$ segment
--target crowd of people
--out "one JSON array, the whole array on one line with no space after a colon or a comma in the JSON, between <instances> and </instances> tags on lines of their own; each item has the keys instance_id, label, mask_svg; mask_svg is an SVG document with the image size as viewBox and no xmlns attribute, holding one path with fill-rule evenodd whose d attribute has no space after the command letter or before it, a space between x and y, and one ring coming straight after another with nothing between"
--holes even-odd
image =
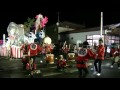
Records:
<instances>
[{"instance_id":1,"label":"crowd of people","mask_svg":"<svg viewBox=\"0 0 120 90\"><path fill-rule=\"evenodd\" d=\"M78 69L79 75L80 78L84 78L89 74L88 65L89 67L88 62L91 58L94 60L94 65L93 63L95 71L94 74L98 76L100 76L102 72L102 66L101 68L103 60L105 60L106 48L104 44L103 46L103 41L101 37L99 40L99 45L94 44L94 47L92 49L89 47L89 43L87 41L83 42L82 46L77 48L75 46L74 48L74 52L73 50L72 54L68 55L71 51L70 45L68 45L67 46L66 41L63 45L59 50L58 53L59 53L59 57L57 63L56 62L57 68L57 69L61 71L65 71L67 67L68 65L69 67L68 61L72 61L72 59L74 59L76 63L76 68ZM24 52L24 54L22 60L24 68L25 69L29 70L31 71L36 70L36 62L35 64L36 56L39 54L41 54L42 58L41 56L43 62L46 63L47 63L46 60L46 55L48 54L52 54L54 48L47 44L44 44L44 43L40 46L37 41L33 42L35 43L29 44L26 42L23 46L22 44L21 50L25 51ZM113 68L114 63L118 63L118 69L120 69L119 53L120 51L119 46L118 48L113 45L111 48L110 55L110 56L112 60L111 65L110 67ZM83 70L86 73L84 74L83 75ZM54 57L53 59L55 59ZM32 73L31 74L32 76Z\"/></svg>"},{"instance_id":2,"label":"crowd of people","mask_svg":"<svg viewBox=\"0 0 120 90\"><path fill-rule=\"evenodd\" d=\"M23 51L23 55L22 59L23 67L24 69L30 71L32 77L33 75L33 71L37 70L36 59L37 56L40 55L41 55L42 61L43 62L47 63L45 59L46 55L47 54L52 53L53 47L52 46L54 45L50 44L45 44L44 42L41 46L36 38L34 41L34 43L28 44L27 40L22 46L21 44L21 50Z\"/></svg>"},{"instance_id":3,"label":"crowd of people","mask_svg":"<svg viewBox=\"0 0 120 90\"><path fill-rule=\"evenodd\" d=\"M74 48L75 57L76 65L77 69L78 67L79 77L82 78L86 77L89 73L88 70L89 72L88 67L89 67L88 62L91 58L94 60L93 67L94 65L94 74L98 76L101 76L102 71L102 67L101 67L103 62L106 58L107 51L107 47L108 46L104 45L102 38L100 38L99 41L98 47L96 43L94 43L94 45L92 49L89 47L89 43L87 41L83 42L82 46L78 47L79 48ZM109 55L111 64L110 67L110 68L114 68L113 67L116 62L118 66L118 69L120 69L120 61L119 57L120 55L120 51L119 46L115 45L111 45L110 51ZM67 56L70 50L70 48L66 45L62 45L65 47L62 47L62 49L64 53L63 56L64 54L64 60L66 60L67 62L68 58L65 56ZM68 64L64 64L62 65L66 65ZM83 75L83 71L85 72Z\"/></svg>"}]
</instances>

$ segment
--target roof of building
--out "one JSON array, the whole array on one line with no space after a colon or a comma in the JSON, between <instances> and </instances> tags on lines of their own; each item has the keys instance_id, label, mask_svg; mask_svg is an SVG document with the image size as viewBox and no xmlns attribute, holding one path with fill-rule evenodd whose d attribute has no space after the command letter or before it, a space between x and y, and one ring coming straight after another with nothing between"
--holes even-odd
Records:
<instances>
[{"instance_id":1,"label":"roof of building","mask_svg":"<svg viewBox=\"0 0 120 90\"><path fill-rule=\"evenodd\" d=\"M86 27L85 25L82 25L71 22L65 21L64 22L60 22L59 28L60 27L66 27L74 29L82 29Z\"/></svg>"},{"instance_id":2,"label":"roof of building","mask_svg":"<svg viewBox=\"0 0 120 90\"><path fill-rule=\"evenodd\" d=\"M91 28L86 28L80 29L76 29L72 31L68 31L59 33L60 34L65 34L74 33L85 32L96 31L100 30L100 27L95 27ZM103 27L105 28L104 29L108 28L108 25L107 25Z\"/></svg>"},{"instance_id":3,"label":"roof of building","mask_svg":"<svg viewBox=\"0 0 120 90\"><path fill-rule=\"evenodd\" d=\"M61 27L65 27L76 28L85 28L87 27L83 24L84 25L76 23L68 21L61 21L63 22L59 22L59 26ZM45 26L47 27L50 28L48 27L58 26L55 24L49 26Z\"/></svg>"},{"instance_id":4,"label":"roof of building","mask_svg":"<svg viewBox=\"0 0 120 90\"><path fill-rule=\"evenodd\" d=\"M65 34L74 33L87 32L97 31L100 30L100 27L86 28L86 26L84 25L77 24L72 22L66 21L62 21L64 22L60 22L59 27L60 30L57 32L60 34ZM119 35L120 31L120 30L119 26L117 29L116 27L113 31L112 29L112 32L107 33L110 34ZM104 28L104 30L109 28L110 25L106 25L102 28ZM50 26L47 28L55 26L57 26L55 24Z\"/></svg>"},{"instance_id":5,"label":"roof of building","mask_svg":"<svg viewBox=\"0 0 120 90\"><path fill-rule=\"evenodd\" d=\"M60 29L59 33L68 31L72 31L73 30L86 28L85 25L82 25L75 23L67 21L64 21L59 23L59 29L60 27L59 31ZM52 27L56 27L58 25L54 24L50 26L47 26L47 29Z\"/></svg>"},{"instance_id":6,"label":"roof of building","mask_svg":"<svg viewBox=\"0 0 120 90\"><path fill-rule=\"evenodd\" d=\"M112 30L112 32L107 33L109 34L116 35L120 35L120 28L116 28Z\"/></svg>"}]
</instances>

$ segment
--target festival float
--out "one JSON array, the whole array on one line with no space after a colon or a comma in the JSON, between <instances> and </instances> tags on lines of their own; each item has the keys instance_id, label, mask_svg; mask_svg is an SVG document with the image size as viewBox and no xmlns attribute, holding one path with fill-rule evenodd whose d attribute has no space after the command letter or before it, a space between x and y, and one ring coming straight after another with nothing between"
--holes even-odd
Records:
<instances>
[{"instance_id":1,"label":"festival float","mask_svg":"<svg viewBox=\"0 0 120 90\"><path fill-rule=\"evenodd\" d=\"M51 38L50 37L45 35L45 31L44 28L48 22L48 18L45 16L44 18L42 14L39 14L35 16L36 22L35 20L34 25L35 29L33 31L35 32L30 32L30 30L27 31L29 32L25 32L25 25L23 24L17 24L14 22L10 22L7 28L8 36L9 37L5 37L5 35L3 35L3 43L0 47L0 56L7 56L13 58L22 58L23 56L23 51L21 49L22 45L26 43L24 42L28 42L28 44L34 43L34 41L36 38L41 46L43 45L41 44L45 44L46 48L47 46L47 50L50 54L53 48L54 48L52 42ZM6 40L7 38L7 42Z\"/></svg>"}]
</instances>

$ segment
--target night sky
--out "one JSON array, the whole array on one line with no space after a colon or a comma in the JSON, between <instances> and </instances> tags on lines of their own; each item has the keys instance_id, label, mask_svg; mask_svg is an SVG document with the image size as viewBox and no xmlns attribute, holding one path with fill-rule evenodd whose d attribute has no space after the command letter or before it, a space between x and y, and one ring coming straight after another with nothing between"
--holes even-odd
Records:
<instances>
[{"instance_id":1,"label":"night sky","mask_svg":"<svg viewBox=\"0 0 120 90\"><path fill-rule=\"evenodd\" d=\"M2 35L3 33L7 34L7 28L10 22L14 22L18 24L21 24L25 22L25 20L26 22L28 17L33 18L38 14L40 13L44 15L42 16L47 16L49 20L48 24L46 25L48 26L56 23L57 21L57 12L2 12L0 16L1 23L0 24L0 37L1 35L0 39L2 39ZM100 12L84 12L77 11L73 12L60 12L60 19L61 23L63 21L68 21L80 24L85 24L86 26L86 27L90 28L88 27L93 27L100 26ZM103 12L104 16L104 25L112 24L116 23L120 23L120 12Z\"/></svg>"}]
</instances>

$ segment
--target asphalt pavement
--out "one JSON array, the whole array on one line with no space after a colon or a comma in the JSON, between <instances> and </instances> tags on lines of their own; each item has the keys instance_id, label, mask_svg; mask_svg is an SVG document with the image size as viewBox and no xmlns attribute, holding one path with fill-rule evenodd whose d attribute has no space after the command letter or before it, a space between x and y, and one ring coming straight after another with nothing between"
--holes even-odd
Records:
<instances>
[{"instance_id":1,"label":"asphalt pavement","mask_svg":"<svg viewBox=\"0 0 120 90\"><path fill-rule=\"evenodd\" d=\"M22 59L15 59L11 60L8 58L4 57L0 57L0 78L30 78L28 71L24 70L23 71L23 66L21 60ZM56 69L56 65L54 64L48 64L46 67L46 64L41 64L40 62L41 58L39 56L37 59L37 69L41 71L42 73L42 77L39 74L34 77L36 78L78 78L78 71L76 67L75 68L75 64L73 64L73 67L69 68L68 68L67 72L57 71ZM102 66L102 72L100 77L99 75L99 77L93 74L94 72L93 64L94 60L88 61L92 64L89 68L89 75L85 78L120 78L120 71L117 66L116 64L115 64L113 69L110 68L111 62L111 60L107 59L109 60L104 60Z\"/></svg>"}]
</instances>

